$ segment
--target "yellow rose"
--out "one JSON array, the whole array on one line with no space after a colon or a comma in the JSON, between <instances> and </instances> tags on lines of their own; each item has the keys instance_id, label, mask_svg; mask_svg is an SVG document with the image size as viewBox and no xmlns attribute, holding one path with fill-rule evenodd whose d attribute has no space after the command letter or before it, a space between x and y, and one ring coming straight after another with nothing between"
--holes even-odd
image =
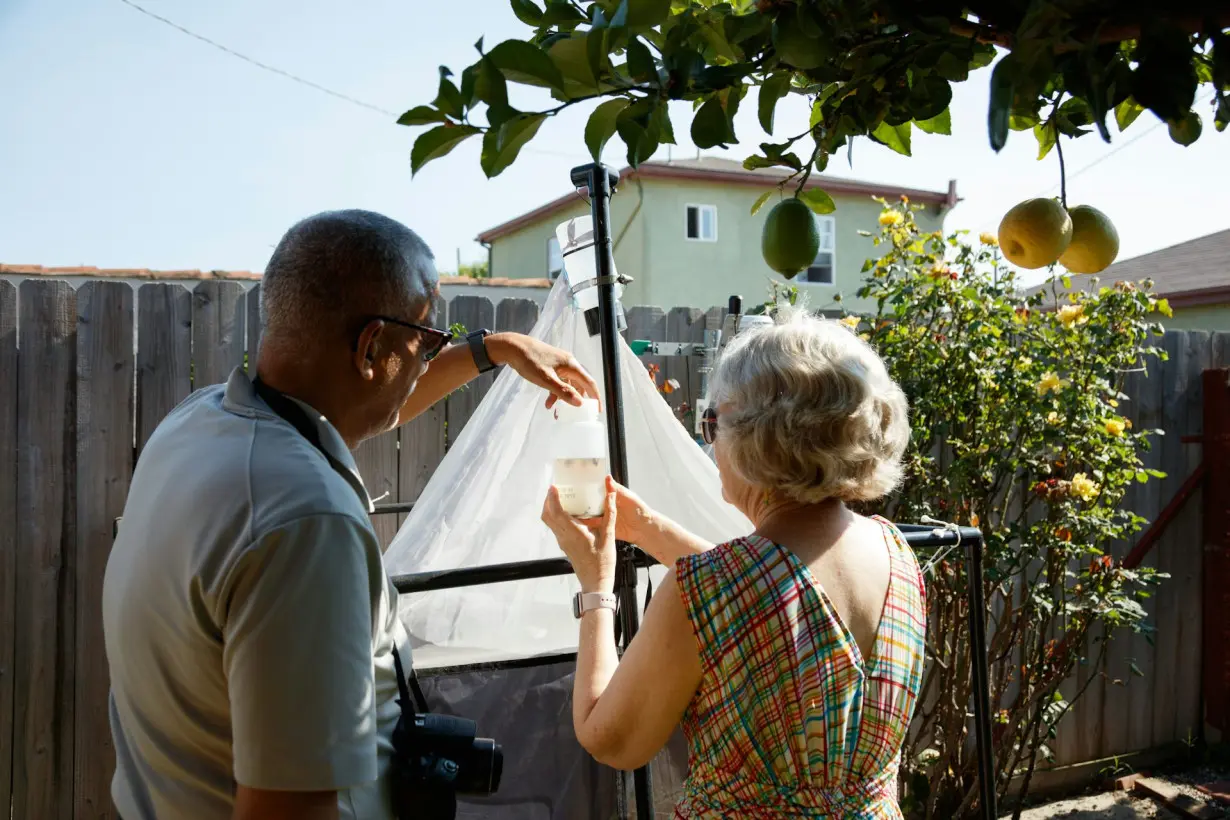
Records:
<instances>
[{"instance_id":1,"label":"yellow rose","mask_svg":"<svg viewBox=\"0 0 1230 820\"><path fill-rule=\"evenodd\" d=\"M1046 420L1048 424L1053 426L1057 426L1061 423L1061 419L1059 415L1056 411L1052 411L1047 415Z\"/></svg>"},{"instance_id":2,"label":"yellow rose","mask_svg":"<svg viewBox=\"0 0 1230 820\"><path fill-rule=\"evenodd\" d=\"M1084 473L1076 473L1070 481L1070 493L1086 501L1090 501L1097 496L1100 491L1099 486Z\"/></svg>"},{"instance_id":3,"label":"yellow rose","mask_svg":"<svg viewBox=\"0 0 1230 820\"><path fill-rule=\"evenodd\" d=\"M982 244L992 247L998 247L998 239L993 235L985 232L980 234L980 240Z\"/></svg>"},{"instance_id":4,"label":"yellow rose","mask_svg":"<svg viewBox=\"0 0 1230 820\"><path fill-rule=\"evenodd\" d=\"M1076 304L1063 306L1058 309L1058 318L1064 326L1070 328L1076 325L1088 322L1088 317L1084 315L1084 305Z\"/></svg>"},{"instance_id":5,"label":"yellow rose","mask_svg":"<svg viewBox=\"0 0 1230 820\"><path fill-rule=\"evenodd\" d=\"M1105 431L1112 436L1118 436L1122 435L1126 427L1125 421L1117 418L1113 419L1107 420L1105 424Z\"/></svg>"},{"instance_id":6,"label":"yellow rose","mask_svg":"<svg viewBox=\"0 0 1230 820\"><path fill-rule=\"evenodd\" d=\"M884 227L894 227L901 224L904 220L904 216L899 212L895 210L888 209L881 212L878 219L880 225Z\"/></svg>"},{"instance_id":7,"label":"yellow rose","mask_svg":"<svg viewBox=\"0 0 1230 820\"><path fill-rule=\"evenodd\" d=\"M840 319L839 322L852 330L856 329L860 322L859 316L849 315Z\"/></svg>"},{"instance_id":8,"label":"yellow rose","mask_svg":"<svg viewBox=\"0 0 1230 820\"><path fill-rule=\"evenodd\" d=\"M1055 392L1057 393L1069 384L1068 380L1062 379L1055 373L1049 371L1044 373L1037 386L1039 394L1045 394L1049 392Z\"/></svg>"}]
</instances>

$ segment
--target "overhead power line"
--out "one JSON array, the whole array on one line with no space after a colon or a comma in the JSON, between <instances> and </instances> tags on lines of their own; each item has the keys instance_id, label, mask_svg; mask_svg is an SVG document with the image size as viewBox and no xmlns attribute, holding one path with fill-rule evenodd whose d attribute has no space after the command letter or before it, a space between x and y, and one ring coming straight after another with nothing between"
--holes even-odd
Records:
<instances>
[{"instance_id":1,"label":"overhead power line","mask_svg":"<svg viewBox=\"0 0 1230 820\"><path fill-rule=\"evenodd\" d=\"M396 118L398 114L392 111L327 87L292 73L250 57L213 40L190 30L129 0L119 1L143 14L184 34L251 65L353 105L378 113L390 118ZM576 154L541 149L527 146L521 150L531 153L572 158L576 158Z\"/></svg>"}]
</instances>

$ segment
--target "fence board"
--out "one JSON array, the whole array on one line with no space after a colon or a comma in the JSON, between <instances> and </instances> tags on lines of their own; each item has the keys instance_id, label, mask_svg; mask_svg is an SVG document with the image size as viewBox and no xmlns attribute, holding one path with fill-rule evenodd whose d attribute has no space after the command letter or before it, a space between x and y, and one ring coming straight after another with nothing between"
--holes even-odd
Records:
<instances>
[{"instance_id":1,"label":"fence board","mask_svg":"<svg viewBox=\"0 0 1230 820\"><path fill-rule=\"evenodd\" d=\"M399 455L398 430L392 430L362 442L355 452L356 465L370 495L376 503L388 503L398 499ZM379 515L372 518L373 527L383 549L387 548L397 530L396 516Z\"/></svg>"},{"instance_id":2,"label":"fence board","mask_svg":"<svg viewBox=\"0 0 1230 820\"><path fill-rule=\"evenodd\" d=\"M12 766L14 660L13 656L16 631L16 564L17 535L13 523L19 520L17 501L17 435L18 421L17 320L17 289L12 283L0 280L0 520L6 523L0 527L0 807L10 807Z\"/></svg>"},{"instance_id":3,"label":"fence board","mask_svg":"<svg viewBox=\"0 0 1230 820\"><path fill-rule=\"evenodd\" d=\"M245 323L244 290L237 282L219 281L206 281L197 285L192 294L192 340L193 390L225 382L234 368L241 366L245 347L244 333Z\"/></svg>"},{"instance_id":4,"label":"fence board","mask_svg":"<svg viewBox=\"0 0 1230 820\"><path fill-rule=\"evenodd\" d=\"M77 334L77 440L76 665L74 765L74 820L114 818L110 788L115 759L108 717L109 674L101 620L103 576L112 541L112 522L122 513L133 470L134 398L133 291L125 282L89 282L78 291L79 316Z\"/></svg>"},{"instance_id":5,"label":"fence board","mask_svg":"<svg viewBox=\"0 0 1230 820\"><path fill-rule=\"evenodd\" d=\"M247 372L251 377L255 377L261 337L263 330L260 313L260 299L261 285L257 284L247 292L245 297L246 315L246 338Z\"/></svg>"},{"instance_id":6,"label":"fence board","mask_svg":"<svg viewBox=\"0 0 1230 820\"><path fill-rule=\"evenodd\" d=\"M145 284L138 289L137 300L137 445L139 453L161 420L191 392L192 296L186 288L177 284Z\"/></svg>"},{"instance_id":7,"label":"fence board","mask_svg":"<svg viewBox=\"0 0 1230 820\"><path fill-rule=\"evenodd\" d=\"M446 445L445 435L446 401L441 401L425 410L422 414L399 429L399 465L398 502L412 502L416 500L444 456ZM449 327L448 304L443 298L437 298L435 305L434 327ZM398 514L396 518L398 528L405 520L406 514Z\"/></svg>"},{"instance_id":8,"label":"fence board","mask_svg":"<svg viewBox=\"0 0 1230 820\"><path fill-rule=\"evenodd\" d=\"M1202 719L1200 675L1184 672L1186 658L1198 658L1201 653L1191 651L1202 644L1202 600L1194 591L1203 588L1203 538L1202 493L1198 491L1190 497L1180 515L1174 522L1176 528L1172 536L1173 557L1170 567L1172 578L1162 582L1171 588L1177 607L1177 617L1174 632L1161 637L1179 650L1171 665L1176 671L1171 724L1159 727L1168 730L1168 738L1183 741L1193 740L1200 734ZM1203 331L1189 331L1186 335L1186 384L1181 393L1169 393L1166 398L1167 406L1178 405L1177 429L1165 437L1177 441L1181 435L1203 433L1203 401L1202 372L1211 365L1212 345L1210 335ZM1199 444L1179 444L1181 455L1174 468L1185 478L1198 468L1204 454ZM1168 503L1170 496L1163 495L1163 501Z\"/></svg>"},{"instance_id":9,"label":"fence board","mask_svg":"<svg viewBox=\"0 0 1230 820\"><path fill-rule=\"evenodd\" d=\"M13 817L66 820L72 816L75 648L74 627L75 461L76 293L67 282L26 280L19 288L18 416L17 521L17 611L21 617L16 634L14 712Z\"/></svg>"},{"instance_id":10,"label":"fence board","mask_svg":"<svg viewBox=\"0 0 1230 820\"><path fill-rule=\"evenodd\" d=\"M666 316L660 308L649 306L635 306L626 311L627 326L626 337L629 342L637 340L666 341ZM648 370L652 365L658 368L657 382L660 386L666 377L662 369L666 359L660 356L646 354L639 357Z\"/></svg>"},{"instance_id":11,"label":"fence board","mask_svg":"<svg viewBox=\"0 0 1230 820\"><path fill-rule=\"evenodd\" d=\"M704 322L704 313L698 308L676 307L668 312L666 318L667 342L703 342ZM665 397L671 407L678 412L679 407L686 402L690 407L694 407L695 397L692 387L690 375L691 369L691 359L682 357L667 357L663 369L666 378L675 380L680 388Z\"/></svg>"},{"instance_id":12,"label":"fence board","mask_svg":"<svg viewBox=\"0 0 1230 820\"><path fill-rule=\"evenodd\" d=\"M1136 633L1131 636L1134 668L1129 667L1130 675L1128 689L1131 714L1139 717L1129 721L1128 743L1132 750L1150 748L1155 742L1151 717L1155 708L1173 709L1172 692L1155 688L1157 607L1149 604L1156 598L1146 600L1147 623L1154 632L1147 634ZM1134 394L1136 410L1132 417L1134 430L1163 428L1163 392L1166 379L1165 363L1150 360L1147 375L1139 381L1139 390ZM1157 520L1164 504L1161 491L1161 481L1151 480L1144 484L1136 484L1138 501L1132 509L1151 523ZM1155 442L1155 446L1139 456L1147 469L1162 469L1162 442ZM1160 557L1156 547L1142 561L1141 567L1157 567ZM1143 531L1133 539L1133 545L1143 535Z\"/></svg>"},{"instance_id":13,"label":"fence board","mask_svg":"<svg viewBox=\"0 0 1230 820\"><path fill-rule=\"evenodd\" d=\"M446 438L448 447L452 446L493 382L494 373L481 374L464 388L455 392L446 398ZM450 324L460 323L469 331L494 327L495 309L491 301L485 297L459 296L450 301L448 311Z\"/></svg>"}]
</instances>

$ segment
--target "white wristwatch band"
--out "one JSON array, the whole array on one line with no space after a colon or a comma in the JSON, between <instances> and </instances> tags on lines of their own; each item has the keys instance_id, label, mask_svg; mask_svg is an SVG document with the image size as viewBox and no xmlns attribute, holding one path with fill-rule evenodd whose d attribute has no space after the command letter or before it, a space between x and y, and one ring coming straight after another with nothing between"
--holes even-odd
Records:
<instances>
[{"instance_id":1,"label":"white wristwatch band","mask_svg":"<svg viewBox=\"0 0 1230 820\"><path fill-rule=\"evenodd\" d=\"M618 611L618 597L611 593L583 593L577 592L573 599L573 613L576 618L581 618L584 613L592 610L605 608L614 611Z\"/></svg>"}]
</instances>

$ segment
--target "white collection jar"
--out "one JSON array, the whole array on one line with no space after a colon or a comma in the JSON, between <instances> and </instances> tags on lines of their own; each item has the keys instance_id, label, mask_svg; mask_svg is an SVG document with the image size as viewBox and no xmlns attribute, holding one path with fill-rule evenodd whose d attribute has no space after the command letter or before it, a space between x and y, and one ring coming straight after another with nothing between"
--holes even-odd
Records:
<instances>
[{"instance_id":1,"label":"white collection jar","mask_svg":"<svg viewBox=\"0 0 1230 820\"><path fill-rule=\"evenodd\" d=\"M556 431L553 441L553 482L557 490L562 508L571 516L585 518L602 516L605 511L606 490L605 481L609 471L606 428L599 417L599 408L597 399L583 399L580 408L561 402L556 403Z\"/></svg>"}]
</instances>

